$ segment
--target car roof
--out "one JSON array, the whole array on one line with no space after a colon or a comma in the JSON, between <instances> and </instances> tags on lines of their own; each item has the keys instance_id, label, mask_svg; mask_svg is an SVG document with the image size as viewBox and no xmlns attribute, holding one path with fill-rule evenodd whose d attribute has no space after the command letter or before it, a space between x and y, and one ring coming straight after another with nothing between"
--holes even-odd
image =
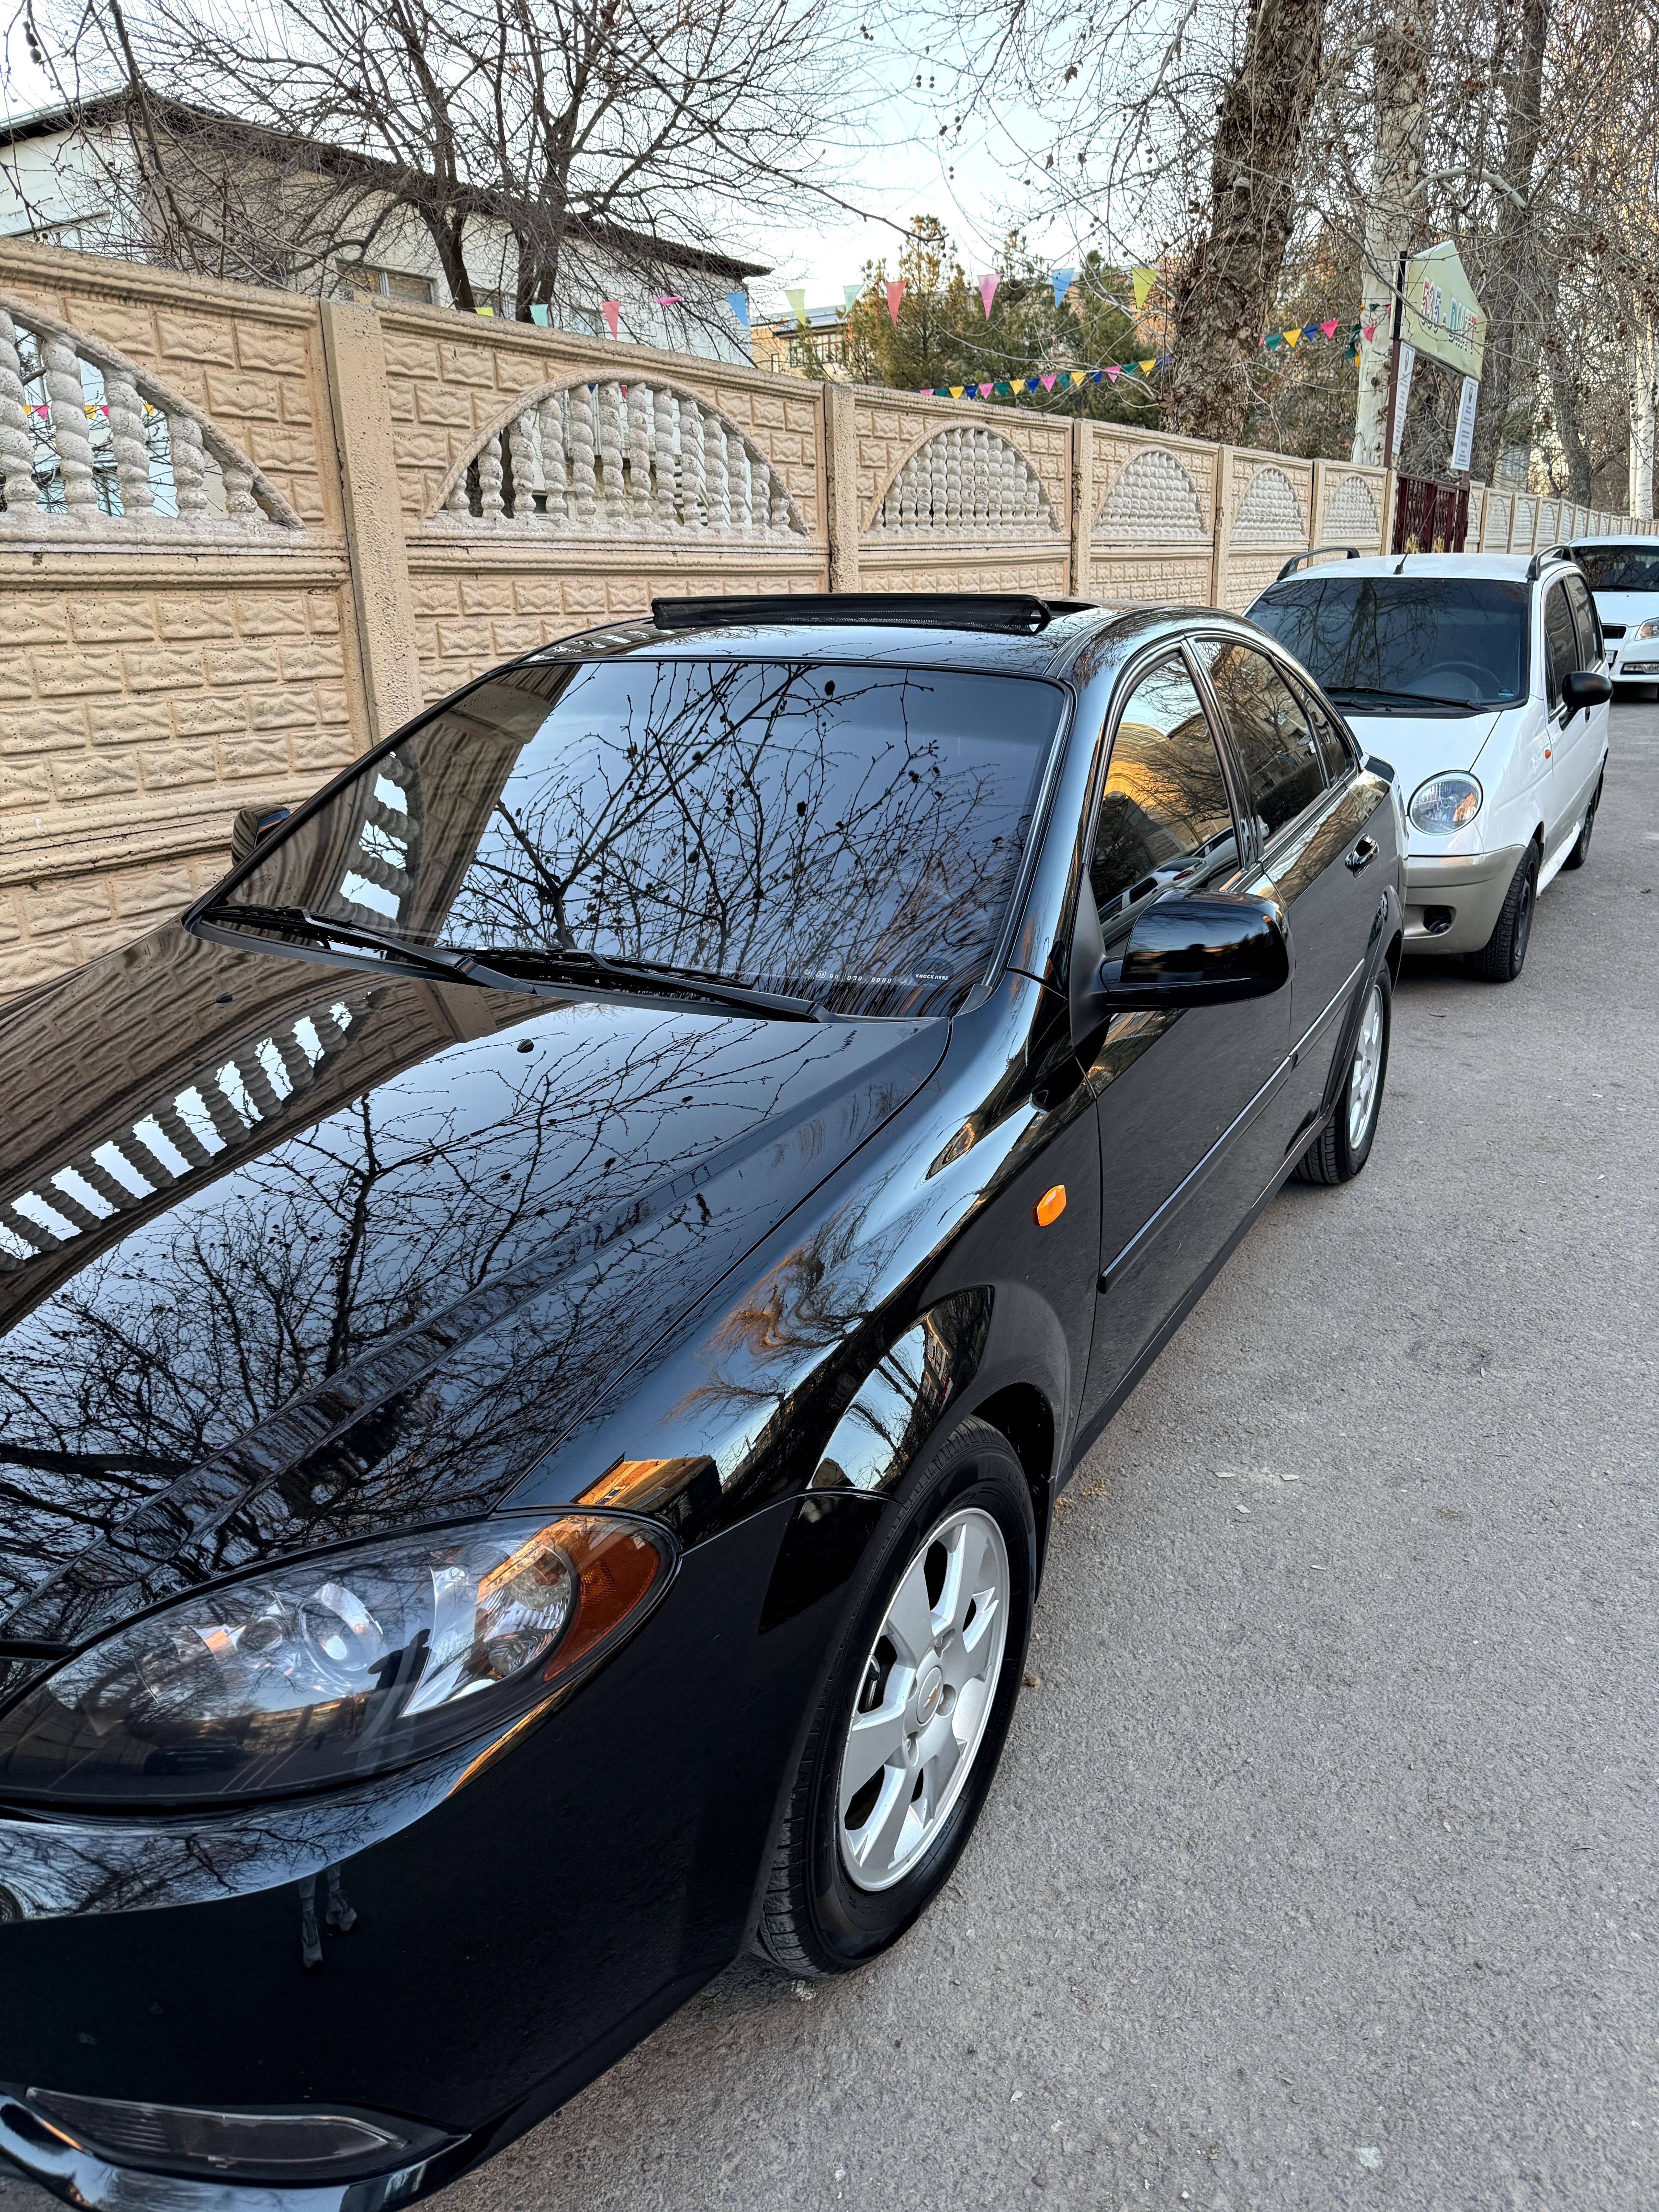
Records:
<instances>
[{"instance_id":1,"label":"car roof","mask_svg":"<svg viewBox=\"0 0 1659 2212\"><path fill-rule=\"evenodd\" d=\"M1565 555L1555 556L1492 552L1416 553L1361 556L1343 561L1328 561L1297 568L1291 577L1274 580L1288 583L1334 573L1343 580L1403 574L1409 577L1437 576L1526 583L1537 573L1532 564L1571 567Z\"/></svg>"},{"instance_id":2,"label":"car roof","mask_svg":"<svg viewBox=\"0 0 1659 2212\"><path fill-rule=\"evenodd\" d=\"M528 656L529 665L556 659L780 659L904 665L1051 679L1079 672L1078 662L1096 647L1090 674L1164 629L1216 623L1243 626L1243 617L1232 611L1182 605L1117 606L1058 600L1048 626L1034 635L918 622L790 622L784 599L777 620L710 623L693 629L659 629L648 619L611 624L556 641Z\"/></svg>"},{"instance_id":3,"label":"car roof","mask_svg":"<svg viewBox=\"0 0 1659 2212\"><path fill-rule=\"evenodd\" d=\"M1659 550L1659 532L1642 533L1632 532L1571 538L1569 542L1573 549L1607 547L1637 547L1644 550Z\"/></svg>"}]
</instances>

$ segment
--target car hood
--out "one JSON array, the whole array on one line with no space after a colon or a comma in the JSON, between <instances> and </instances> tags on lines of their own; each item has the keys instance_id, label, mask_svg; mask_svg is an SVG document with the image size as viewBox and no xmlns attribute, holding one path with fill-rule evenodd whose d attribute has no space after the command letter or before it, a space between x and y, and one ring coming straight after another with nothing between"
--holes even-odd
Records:
<instances>
[{"instance_id":1,"label":"car hood","mask_svg":"<svg viewBox=\"0 0 1659 2212\"><path fill-rule=\"evenodd\" d=\"M1595 591L1592 594L1599 615L1603 623L1610 622L1631 626L1659 615L1659 591Z\"/></svg>"},{"instance_id":2,"label":"car hood","mask_svg":"<svg viewBox=\"0 0 1659 2212\"><path fill-rule=\"evenodd\" d=\"M1407 803L1419 782L1438 772L1454 769L1470 770L1504 716L1500 712L1479 712L1467 715L1370 714L1344 708L1345 717L1365 750L1388 759L1395 768L1402 793Z\"/></svg>"},{"instance_id":3,"label":"car hood","mask_svg":"<svg viewBox=\"0 0 1659 2212\"><path fill-rule=\"evenodd\" d=\"M484 1508L533 1466L583 1408L923 1084L943 1054L945 1022L800 1024L671 1012L406 980L209 944L171 926L0 1011L0 1082L11 1112L0 1157L0 1635L72 1643L183 1589L289 1550Z\"/></svg>"}]
</instances>

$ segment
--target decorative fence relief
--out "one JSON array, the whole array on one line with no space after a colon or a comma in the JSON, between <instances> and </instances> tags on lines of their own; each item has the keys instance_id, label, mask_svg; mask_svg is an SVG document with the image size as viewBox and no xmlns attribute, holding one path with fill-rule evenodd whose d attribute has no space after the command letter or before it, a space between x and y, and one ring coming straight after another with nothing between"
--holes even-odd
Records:
<instances>
[{"instance_id":1,"label":"decorative fence relief","mask_svg":"<svg viewBox=\"0 0 1659 2212\"><path fill-rule=\"evenodd\" d=\"M627 530L638 533L704 530L741 537L804 534L804 526L782 477L741 428L692 394L657 383L607 380L592 386L582 382L541 390L452 472L438 514L459 523L515 521L554 536Z\"/></svg>"},{"instance_id":2,"label":"decorative fence relief","mask_svg":"<svg viewBox=\"0 0 1659 2212\"><path fill-rule=\"evenodd\" d=\"M14 300L0 297L0 540L70 526L112 539L141 534L156 543L195 543L204 537L303 528L300 520L256 466L185 400L112 349Z\"/></svg>"},{"instance_id":3,"label":"decorative fence relief","mask_svg":"<svg viewBox=\"0 0 1659 2212\"><path fill-rule=\"evenodd\" d=\"M183 905L223 868L236 809L294 803L420 707L501 659L586 626L642 613L653 594L900 589L1024 589L1103 602L1246 605L1291 555L1328 543L1380 550L1393 489L1383 471L1231 448L1023 410L824 384L387 301L375 309L251 289L9 241L0 245L0 998L128 940ZM1475 488L1469 543L1514 550L1618 527L1620 517ZM261 1078L251 1061L240 1079L257 1105Z\"/></svg>"}]
</instances>

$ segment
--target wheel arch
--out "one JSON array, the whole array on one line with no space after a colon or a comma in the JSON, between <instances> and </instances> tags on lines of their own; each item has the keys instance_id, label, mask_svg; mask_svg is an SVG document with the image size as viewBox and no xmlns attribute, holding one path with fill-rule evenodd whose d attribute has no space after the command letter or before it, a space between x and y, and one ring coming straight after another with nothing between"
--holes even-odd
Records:
<instances>
[{"instance_id":1,"label":"wheel arch","mask_svg":"<svg viewBox=\"0 0 1659 2212\"><path fill-rule=\"evenodd\" d=\"M969 1408L974 1415L998 1430L1007 1440L1022 1466L1030 1493L1037 1534L1039 1582L1044 1565L1054 1492L1054 1463L1057 1429L1053 1409L1045 1395L1034 1382L1023 1382L1006 1384Z\"/></svg>"}]
</instances>

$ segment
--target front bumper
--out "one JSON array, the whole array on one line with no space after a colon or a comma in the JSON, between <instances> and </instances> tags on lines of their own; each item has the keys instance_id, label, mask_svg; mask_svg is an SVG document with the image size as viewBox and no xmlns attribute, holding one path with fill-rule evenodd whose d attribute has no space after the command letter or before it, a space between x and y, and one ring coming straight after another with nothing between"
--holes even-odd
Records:
<instances>
[{"instance_id":1,"label":"front bumper","mask_svg":"<svg viewBox=\"0 0 1659 2212\"><path fill-rule=\"evenodd\" d=\"M289 2186L265 2179L242 2184L226 2176L184 2178L147 2167L117 2163L67 2130L53 2126L27 2105L26 2091L0 2083L0 2172L6 2161L70 2203L93 2212L248 2212L280 2203L283 2212L386 2212L429 2192L465 2170L478 2154L471 2139L452 2143L437 2154L408 2160L392 2171L351 2179Z\"/></svg>"},{"instance_id":2,"label":"front bumper","mask_svg":"<svg viewBox=\"0 0 1659 2212\"><path fill-rule=\"evenodd\" d=\"M1407 858L1406 923L1402 949L1408 954L1459 954L1480 951L1488 943L1525 847L1521 845L1471 854Z\"/></svg>"},{"instance_id":3,"label":"front bumper","mask_svg":"<svg viewBox=\"0 0 1659 2212\"><path fill-rule=\"evenodd\" d=\"M833 1578L769 1626L765 1604L795 1504L785 1499L688 1553L663 1603L598 1677L491 1762L388 1778L378 1788L172 1823L0 1814L0 2154L70 2203L128 2212L385 2212L447 2182L568 2100L743 1948L797 1737L845 1592ZM408 2123L424 2154L343 2181L301 2173L276 2185L111 2158L30 2110L33 2093L230 2113L351 2111Z\"/></svg>"}]
</instances>

